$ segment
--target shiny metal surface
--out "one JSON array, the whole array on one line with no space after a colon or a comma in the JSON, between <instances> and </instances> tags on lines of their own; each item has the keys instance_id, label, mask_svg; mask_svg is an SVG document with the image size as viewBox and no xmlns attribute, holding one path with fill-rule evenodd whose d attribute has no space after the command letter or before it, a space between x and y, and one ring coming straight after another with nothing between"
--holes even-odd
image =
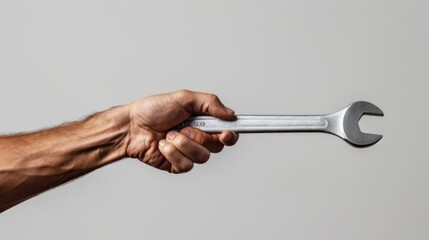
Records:
<instances>
[{"instance_id":1,"label":"shiny metal surface","mask_svg":"<svg viewBox=\"0 0 429 240\"><path fill-rule=\"evenodd\" d=\"M178 126L179 129L191 126L210 133L220 132L227 130L232 130L241 133L287 132L321 132L333 134L343 139L354 146L359 147L363 147L370 146L378 142L383 137L381 135L365 133L361 132L358 123L363 115L384 116L383 112L378 107L371 103L362 101L358 101L351 104L342 110L335 113L323 115L237 115L235 119L231 120L223 120L208 116L198 116L190 118Z\"/></svg>"}]
</instances>

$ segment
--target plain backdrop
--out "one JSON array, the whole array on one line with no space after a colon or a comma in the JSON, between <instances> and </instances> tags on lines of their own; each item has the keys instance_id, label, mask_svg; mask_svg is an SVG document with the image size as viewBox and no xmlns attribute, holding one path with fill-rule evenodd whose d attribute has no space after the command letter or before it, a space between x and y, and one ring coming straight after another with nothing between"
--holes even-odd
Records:
<instances>
[{"instance_id":1,"label":"plain backdrop","mask_svg":"<svg viewBox=\"0 0 429 240\"><path fill-rule=\"evenodd\" d=\"M360 123L363 130L383 134L384 138L371 148L357 149L330 135L315 133L254 134L242 135L237 145L213 156L207 164L195 167L189 174L173 175L159 171L133 159L126 159L98 170L75 181L40 195L0 214L0 239L7 239L342 239L391 240L402 239L429 240L429 172L428 135L429 20L427 0L372 0L240 1L234 0L212 1L76 0L72 1L46 0L0 0L0 133L5 134L39 129L82 118L92 113L150 95L184 88L215 93L239 114L313 114L334 112L357 100L371 101L385 111L385 117L364 117Z\"/></svg>"}]
</instances>

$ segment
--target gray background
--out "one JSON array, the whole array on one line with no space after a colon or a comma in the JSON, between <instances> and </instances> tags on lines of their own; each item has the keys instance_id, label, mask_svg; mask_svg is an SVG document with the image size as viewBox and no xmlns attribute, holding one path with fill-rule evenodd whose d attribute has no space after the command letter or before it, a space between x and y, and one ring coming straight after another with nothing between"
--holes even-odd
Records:
<instances>
[{"instance_id":1,"label":"gray background","mask_svg":"<svg viewBox=\"0 0 429 240\"><path fill-rule=\"evenodd\" d=\"M429 32L428 1L357 0L299 1L133 1L79 0L71 1L41 1L0 0L0 84L1 133L9 133L38 129L81 118L93 112L135 100L148 95L185 88L215 93L238 113L284 114L326 113L336 111L355 100L367 100L376 104L385 111L385 118L364 117L360 123L364 130L383 134L384 138L372 148L356 149L337 138L322 134L263 134L243 135L236 146L214 156L207 164L195 167L189 174L177 176L158 171L135 160L127 159L108 166L66 185L32 199L0 215L0 239L331 239L429 239L429 168L427 148L429 53Z\"/></svg>"}]
</instances>

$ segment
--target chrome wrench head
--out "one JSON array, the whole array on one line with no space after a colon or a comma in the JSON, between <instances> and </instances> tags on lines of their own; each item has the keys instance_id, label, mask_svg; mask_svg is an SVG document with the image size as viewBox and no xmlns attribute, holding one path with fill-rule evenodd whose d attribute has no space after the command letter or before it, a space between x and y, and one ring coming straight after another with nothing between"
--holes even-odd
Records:
<instances>
[{"instance_id":1,"label":"chrome wrench head","mask_svg":"<svg viewBox=\"0 0 429 240\"><path fill-rule=\"evenodd\" d=\"M378 107L371 103L363 101L359 101L351 104L341 111L333 115L340 118L336 122L337 126L337 130L332 132L337 135L356 147L363 147L370 146L378 142L382 137L382 135L366 133L361 132L360 128L358 123L363 115L382 116L385 114Z\"/></svg>"}]
</instances>

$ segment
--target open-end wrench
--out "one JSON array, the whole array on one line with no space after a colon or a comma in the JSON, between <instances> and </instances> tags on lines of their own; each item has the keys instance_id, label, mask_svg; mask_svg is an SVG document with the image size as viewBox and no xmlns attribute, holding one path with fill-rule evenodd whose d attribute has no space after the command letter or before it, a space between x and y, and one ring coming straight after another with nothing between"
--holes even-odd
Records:
<instances>
[{"instance_id":1,"label":"open-end wrench","mask_svg":"<svg viewBox=\"0 0 429 240\"><path fill-rule=\"evenodd\" d=\"M372 145L378 142L383 137L381 135L365 133L361 132L358 122L363 115L384 116L383 112L378 107L371 103L363 101L359 101L351 104L342 110L335 113L322 115L237 115L233 120L223 120L208 116L198 116L192 117L186 120L177 127L180 129L189 126L200 129L206 132L214 133L221 132L225 130L232 130L241 133L285 132L321 132L333 134L343 139L354 146L359 147L364 147Z\"/></svg>"}]
</instances>

